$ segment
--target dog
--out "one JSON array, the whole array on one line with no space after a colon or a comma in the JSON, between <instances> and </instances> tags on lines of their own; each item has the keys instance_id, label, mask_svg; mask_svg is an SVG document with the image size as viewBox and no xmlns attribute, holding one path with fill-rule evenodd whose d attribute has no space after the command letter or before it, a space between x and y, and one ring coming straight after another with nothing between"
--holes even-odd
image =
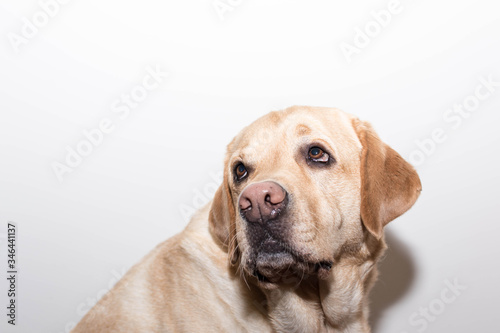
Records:
<instances>
[{"instance_id":1,"label":"dog","mask_svg":"<svg viewBox=\"0 0 500 333\"><path fill-rule=\"evenodd\" d=\"M378 137L370 124L340 110L331 108L295 106L284 110L269 113L242 130L227 147L223 180L212 201L195 213L185 230L159 245L123 277L82 319L72 332L296 332L370 332L368 321L368 294L377 277L377 263L386 248L383 227L413 206L421 191L421 182L414 168Z\"/></svg>"}]
</instances>

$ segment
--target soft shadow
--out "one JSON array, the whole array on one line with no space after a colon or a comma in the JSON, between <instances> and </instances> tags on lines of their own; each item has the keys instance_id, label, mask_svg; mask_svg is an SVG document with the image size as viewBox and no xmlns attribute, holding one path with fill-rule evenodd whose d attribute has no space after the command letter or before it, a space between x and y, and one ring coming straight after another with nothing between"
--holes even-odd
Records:
<instances>
[{"instance_id":1,"label":"soft shadow","mask_svg":"<svg viewBox=\"0 0 500 333\"><path fill-rule=\"evenodd\" d=\"M377 327L386 310L398 303L409 290L416 277L416 268L414 260L408 248L401 242L397 238L391 231L385 230L385 238L388 248L383 259L379 262L378 266L380 275L370 295L371 304L370 305L370 320L373 333L381 333Z\"/></svg>"}]
</instances>

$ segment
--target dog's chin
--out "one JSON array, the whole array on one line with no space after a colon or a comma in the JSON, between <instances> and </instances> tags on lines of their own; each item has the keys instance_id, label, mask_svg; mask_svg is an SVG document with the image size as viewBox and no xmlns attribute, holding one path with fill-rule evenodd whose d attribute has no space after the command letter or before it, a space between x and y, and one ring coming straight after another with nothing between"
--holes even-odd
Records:
<instances>
[{"instance_id":1,"label":"dog's chin","mask_svg":"<svg viewBox=\"0 0 500 333\"><path fill-rule=\"evenodd\" d=\"M293 253L278 245L273 241L268 240L262 244L258 252L254 252L247 264L246 270L257 279L259 286L265 289L273 289L277 288L281 285L296 285L312 276L316 276L321 279L326 279L332 266L332 261L321 261L315 262L306 260L303 256Z\"/></svg>"},{"instance_id":2,"label":"dog's chin","mask_svg":"<svg viewBox=\"0 0 500 333\"><path fill-rule=\"evenodd\" d=\"M289 282L290 279L300 271L305 272L307 269L303 263L299 261L291 254L286 252L270 253L262 253L262 252L257 255L255 262L255 267L253 274L258 278L259 282L276 284Z\"/></svg>"}]
</instances>

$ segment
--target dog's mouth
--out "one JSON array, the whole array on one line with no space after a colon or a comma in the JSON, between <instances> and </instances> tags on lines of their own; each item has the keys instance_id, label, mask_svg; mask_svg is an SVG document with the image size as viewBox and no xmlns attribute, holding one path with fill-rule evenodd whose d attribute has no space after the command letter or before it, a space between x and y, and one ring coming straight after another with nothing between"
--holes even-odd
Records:
<instances>
[{"instance_id":1,"label":"dog's mouth","mask_svg":"<svg viewBox=\"0 0 500 333\"><path fill-rule=\"evenodd\" d=\"M328 260L316 261L308 260L306 255L300 253L284 243L269 235L258 247L254 247L251 251L248 259L246 262L246 269L252 275L257 278L260 285L270 289L275 287L280 284L297 284L311 276L315 275L322 279L326 279L332 267L333 262Z\"/></svg>"}]
</instances>

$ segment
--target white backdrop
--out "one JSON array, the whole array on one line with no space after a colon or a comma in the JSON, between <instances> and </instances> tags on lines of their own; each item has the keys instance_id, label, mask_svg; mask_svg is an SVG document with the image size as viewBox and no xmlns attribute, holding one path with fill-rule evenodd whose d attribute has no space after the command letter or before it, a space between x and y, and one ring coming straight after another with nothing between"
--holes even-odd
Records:
<instances>
[{"instance_id":1,"label":"white backdrop","mask_svg":"<svg viewBox=\"0 0 500 333\"><path fill-rule=\"evenodd\" d=\"M499 333L498 302L500 295L498 192L500 85L500 9L490 0L430 1L393 0L351 1L194 0L190 1L0 0L0 262L0 331L5 332L67 332L123 273L160 242L183 229L191 212L209 199L219 181L225 144L243 127L264 113L297 104L338 107L372 123L382 138L416 166L423 183L423 193L414 208L386 228L390 251L380 267L382 274L373 294L372 321L375 333L454 332ZM17 224L17 326L7 324L7 222Z\"/></svg>"}]
</instances>

